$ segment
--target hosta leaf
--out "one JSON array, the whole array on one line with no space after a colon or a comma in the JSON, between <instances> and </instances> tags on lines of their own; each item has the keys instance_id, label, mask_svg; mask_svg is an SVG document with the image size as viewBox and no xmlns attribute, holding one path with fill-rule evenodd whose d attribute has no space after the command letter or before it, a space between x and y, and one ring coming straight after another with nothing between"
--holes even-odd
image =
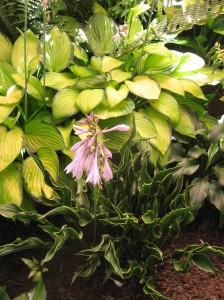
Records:
<instances>
[{"instance_id":1,"label":"hosta leaf","mask_svg":"<svg viewBox=\"0 0 224 300\"><path fill-rule=\"evenodd\" d=\"M16 71L14 67L6 62L0 60L0 85L2 88L3 93L6 94L7 90L12 86L16 83L15 82L12 76L10 75L16 73Z\"/></svg>"},{"instance_id":2,"label":"hosta leaf","mask_svg":"<svg viewBox=\"0 0 224 300\"><path fill-rule=\"evenodd\" d=\"M130 12L127 19L128 24L130 21L131 23L131 19L136 17L138 16L149 9L151 7L147 4L142 3L140 4L135 6L130 9Z\"/></svg>"},{"instance_id":3,"label":"hosta leaf","mask_svg":"<svg viewBox=\"0 0 224 300\"><path fill-rule=\"evenodd\" d=\"M4 287L0 286L0 299L5 300L10 300L10 299L5 290L6 287Z\"/></svg>"},{"instance_id":4,"label":"hosta leaf","mask_svg":"<svg viewBox=\"0 0 224 300\"><path fill-rule=\"evenodd\" d=\"M106 119L120 116L129 114L130 113L134 110L135 106L133 101L131 99L127 99L122 101L114 107L110 108L107 102L108 101L104 101L93 110L95 115L101 119Z\"/></svg>"},{"instance_id":5,"label":"hosta leaf","mask_svg":"<svg viewBox=\"0 0 224 300\"><path fill-rule=\"evenodd\" d=\"M139 134L140 134L141 138L145 139L149 139L157 136L157 131L155 126L153 123L146 114L137 112L135 112L135 117L136 129Z\"/></svg>"},{"instance_id":6,"label":"hosta leaf","mask_svg":"<svg viewBox=\"0 0 224 300\"><path fill-rule=\"evenodd\" d=\"M80 66L76 65L73 65L68 68L78 77L91 77L89 76L99 75L100 73L100 72L96 70L89 67Z\"/></svg>"},{"instance_id":7,"label":"hosta leaf","mask_svg":"<svg viewBox=\"0 0 224 300\"><path fill-rule=\"evenodd\" d=\"M150 138L150 143L154 146L163 154L165 154L165 153L169 147L171 139L171 129L167 121L166 117L165 117L160 113L155 110L156 109L151 108L147 108L145 111L145 112L149 117L155 126L157 133L158 133L157 136L151 139Z\"/></svg>"},{"instance_id":8,"label":"hosta leaf","mask_svg":"<svg viewBox=\"0 0 224 300\"><path fill-rule=\"evenodd\" d=\"M85 50L78 45L76 44L73 45L74 49L74 56L79 59L85 61L83 62L88 62L88 56Z\"/></svg>"},{"instance_id":9,"label":"hosta leaf","mask_svg":"<svg viewBox=\"0 0 224 300\"><path fill-rule=\"evenodd\" d=\"M170 56L171 52L171 50L167 48L161 43L151 43L145 46L144 47L144 52L145 52L152 54L157 54L163 56Z\"/></svg>"},{"instance_id":10,"label":"hosta leaf","mask_svg":"<svg viewBox=\"0 0 224 300\"><path fill-rule=\"evenodd\" d=\"M220 227L223 227L224 223L224 191L220 188L215 188L213 194L212 192L212 197L210 197L210 200L215 207L220 211Z\"/></svg>"},{"instance_id":11,"label":"hosta leaf","mask_svg":"<svg viewBox=\"0 0 224 300\"><path fill-rule=\"evenodd\" d=\"M206 179L202 178L195 178L192 182L190 190L190 200L192 205L197 205L201 206L204 200L207 196L209 191L209 183Z\"/></svg>"},{"instance_id":12,"label":"hosta leaf","mask_svg":"<svg viewBox=\"0 0 224 300\"><path fill-rule=\"evenodd\" d=\"M141 34L143 30L143 28L141 20L137 17L133 18L132 19L131 24L129 26L128 39L129 42L131 43L136 41L137 39L138 41L140 36L141 38Z\"/></svg>"},{"instance_id":13,"label":"hosta leaf","mask_svg":"<svg viewBox=\"0 0 224 300\"><path fill-rule=\"evenodd\" d=\"M68 86L74 86L77 81L78 80L74 78L74 74L73 73L65 72L59 73L51 72L45 74L45 85L54 89L59 90L60 90ZM44 84L44 79L42 76L41 81L41 83Z\"/></svg>"},{"instance_id":14,"label":"hosta leaf","mask_svg":"<svg viewBox=\"0 0 224 300\"><path fill-rule=\"evenodd\" d=\"M29 30L27 32L21 35L16 41L13 48L12 53L12 63L18 73L25 73L24 54L24 34L26 35L26 65L27 71L33 73L36 71L39 64L39 58L38 53L39 41L36 35ZM38 57L38 60L35 66L32 62L34 58Z\"/></svg>"},{"instance_id":15,"label":"hosta leaf","mask_svg":"<svg viewBox=\"0 0 224 300\"><path fill-rule=\"evenodd\" d=\"M140 97L147 99L158 99L160 92L160 87L156 81L149 78L145 76L136 76L133 80L133 81L126 80L125 83L129 89L131 93L132 93Z\"/></svg>"},{"instance_id":16,"label":"hosta leaf","mask_svg":"<svg viewBox=\"0 0 224 300\"><path fill-rule=\"evenodd\" d=\"M57 182L59 171L59 162L58 157L55 151L50 148L42 147L44 148L40 148L37 152L37 154L42 163L44 167L49 173L55 182L56 180Z\"/></svg>"},{"instance_id":17,"label":"hosta leaf","mask_svg":"<svg viewBox=\"0 0 224 300\"><path fill-rule=\"evenodd\" d=\"M87 77L79 79L76 85L75 85L78 89L82 90L89 89L97 89L104 88L106 84L106 79L105 75L94 75L96 76Z\"/></svg>"},{"instance_id":18,"label":"hosta leaf","mask_svg":"<svg viewBox=\"0 0 224 300\"><path fill-rule=\"evenodd\" d=\"M81 92L76 99L76 104L82 113L87 114L93 110L96 106L104 100L105 94L104 90L100 89L95 89L91 90L89 89Z\"/></svg>"},{"instance_id":19,"label":"hosta leaf","mask_svg":"<svg viewBox=\"0 0 224 300\"><path fill-rule=\"evenodd\" d=\"M46 69L53 72L59 72L67 68L67 66L71 63L73 55L73 47L68 35L64 32L62 32L59 28L55 27L53 27L49 33L50 34L46 34L45 39L45 51L46 59L45 57L46 65ZM43 47L43 42L41 43L42 51L44 51Z\"/></svg>"},{"instance_id":20,"label":"hosta leaf","mask_svg":"<svg viewBox=\"0 0 224 300\"><path fill-rule=\"evenodd\" d=\"M23 163L22 170L22 175L26 189L32 196L38 199L40 199L44 196L48 199L53 199L54 197L54 192L52 188L45 183L44 179L44 175L41 170L32 157L27 157Z\"/></svg>"},{"instance_id":21,"label":"hosta leaf","mask_svg":"<svg viewBox=\"0 0 224 300\"><path fill-rule=\"evenodd\" d=\"M7 167L7 168L0 172L0 204L6 204L10 202L17 203L15 204L20 205L22 201L23 197L22 179L19 171L16 165L17 164L12 164Z\"/></svg>"},{"instance_id":22,"label":"hosta leaf","mask_svg":"<svg viewBox=\"0 0 224 300\"><path fill-rule=\"evenodd\" d=\"M109 104L110 107L113 107L120 103L122 100L126 99L127 96L129 92L129 90L125 84L123 84L120 86L114 81L110 81L107 86L106 88L106 92L107 100Z\"/></svg>"},{"instance_id":23,"label":"hosta leaf","mask_svg":"<svg viewBox=\"0 0 224 300\"><path fill-rule=\"evenodd\" d=\"M174 71L172 73L173 75L178 76L183 76L184 73L188 73L194 71L196 71L200 69L204 66L205 63L203 59L195 54L186 52L188 53L181 54L183 53L179 53L180 57L180 60Z\"/></svg>"},{"instance_id":24,"label":"hosta leaf","mask_svg":"<svg viewBox=\"0 0 224 300\"><path fill-rule=\"evenodd\" d=\"M195 137L195 129L193 121L190 115L189 115L187 111L180 107L179 106L180 114L180 119L178 125L175 127L174 128L175 130L183 135L189 136L191 137Z\"/></svg>"},{"instance_id":25,"label":"hosta leaf","mask_svg":"<svg viewBox=\"0 0 224 300\"><path fill-rule=\"evenodd\" d=\"M34 98L39 100L43 100L44 96L43 87L41 83L38 78L32 75L30 75L29 78L29 80L27 84L27 92ZM25 74L23 73L19 74L13 74L12 76L16 83L18 85L24 88L25 88Z\"/></svg>"},{"instance_id":26,"label":"hosta leaf","mask_svg":"<svg viewBox=\"0 0 224 300\"><path fill-rule=\"evenodd\" d=\"M11 59L12 49L13 47L11 42L10 41L4 34L0 33L0 42L1 46L0 51L0 60L4 61L8 63L11 63Z\"/></svg>"},{"instance_id":27,"label":"hosta leaf","mask_svg":"<svg viewBox=\"0 0 224 300\"><path fill-rule=\"evenodd\" d=\"M124 64L124 62L109 56L104 56L102 60L102 72L105 73L106 73L119 67Z\"/></svg>"},{"instance_id":28,"label":"hosta leaf","mask_svg":"<svg viewBox=\"0 0 224 300\"><path fill-rule=\"evenodd\" d=\"M0 123L1 123L7 118L17 105L18 104L13 104L11 105L0 105Z\"/></svg>"},{"instance_id":29,"label":"hosta leaf","mask_svg":"<svg viewBox=\"0 0 224 300\"><path fill-rule=\"evenodd\" d=\"M16 127L8 131L6 127L2 126L0 126L0 158L1 156L0 163L0 171L4 170L7 166L11 164L19 154L21 150L23 142L23 134L22 130L18 127Z\"/></svg>"},{"instance_id":30,"label":"hosta leaf","mask_svg":"<svg viewBox=\"0 0 224 300\"><path fill-rule=\"evenodd\" d=\"M53 118L56 119L58 119L71 116L77 113L79 110L76 104L76 100L79 93L78 92L76 89L68 88L66 88L59 91L58 91L53 100L52 109Z\"/></svg>"},{"instance_id":31,"label":"hosta leaf","mask_svg":"<svg viewBox=\"0 0 224 300\"><path fill-rule=\"evenodd\" d=\"M113 38L116 33L116 26L114 22L107 16L103 13L102 12L98 12L91 17L86 27L86 34L88 41L88 43L92 51L96 54L101 56L113 53L116 49L116 44L113 39Z\"/></svg>"},{"instance_id":32,"label":"hosta leaf","mask_svg":"<svg viewBox=\"0 0 224 300\"><path fill-rule=\"evenodd\" d=\"M69 148L70 146L71 133L73 128L73 121L67 121L69 122L65 122L67 123L63 125L65 126L57 126L58 130L59 130L63 138L64 142L66 146L66 148Z\"/></svg>"},{"instance_id":33,"label":"hosta leaf","mask_svg":"<svg viewBox=\"0 0 224 300\"><path fill-rule=\"evenodd\" d=\"M111 77L111 79L117 81L118 83L123 82L128 79L131 78L132 74L131 72L125 72L121 70L117 69L116 70L112 70L110 73Z\"/></svg>"},{"instance_id":34,"label":"hosta leaf","mask_svg":"<svg viewBox=\"0 0 224 300\"><path fill-rule=\"evenodd\" d=\"M184 79L180 79L182 80L179 80L183 87L185 91L191 94L197 98L204 99L206 99L205 95L204 95L202 90L198 84L190 80Z\"/></svg>"},{"instance_id":35,"label":"hosta leaf","mask_svg":"<svg viewBox=\"0 0 224 300\"><path fill-rule=\"evenodd\" d=\"M183 87L183 86L179 80L169 75L165 74L155 74L151 77L157 81L162 89L165 89L177 94L184 96L185 95L185 91Z\"/></svg>"},{"instance_id":36,"label":"hosta leaf","mask_svg":"<svg viewBox=\"0 0 224 300\"><path fill-rule=\"evenodd\" d=\"M159 96L159 98L154 101L149 101L152 107L170 119L172 125L175 126L179 123L180 117L180 113L179 106L177 102L173 96L167 93L163 92L161 92Z\"/></svg>"},{"instance_id":37,"label":"hosta leaf","mask_svg":"<svg viewBox=\"0 0 224 300\"><path fill-rule=\"evenodd\" d=\"M23 94L22 90L17 88L18 87L13 86L9 91L8 89L8 92L6 96L0 96L0 104L3 105L7 105L18 104L20 101L23 95Z\"/></svg>"},{"instance_id":38,"label":"hosta leaf","mask_svg":"<svg viewBox=\"0 0 224 300\"><path fill-rule=\"evenodd\" d=\"M102 72L102 58L97 56L92 56L90 60L90 64L91 68L92 68L99 71L100 72Z\"/></svg>"},{"instance_id":39,"label":"hosta leaf","mask_svg":"<svg viewBox=\"0 0 224 300\"><path fill-rule=\"evenodd\" d=\"M50 124L46 123L40 119L34 119L26 124L25 129L25 144L27 148L31 151L36 151L41 148L44 147L48 147L54 150L61 150L65 148L64 142L62 137L60 133L55 126Z\"/></svg>"},{"instance_id":40,"label":"hosta leaf","mask_svg":"<svg viewBox=\"0 0 224 300\"><path fill-rule=\"evenodd\" d=\"M215 268L214 266L209 258L204 254L200 253L197 253L192 255L192 261L196 266L204 271L208 272L217 273L222 272Z\"/></svg>"}]
</instances>

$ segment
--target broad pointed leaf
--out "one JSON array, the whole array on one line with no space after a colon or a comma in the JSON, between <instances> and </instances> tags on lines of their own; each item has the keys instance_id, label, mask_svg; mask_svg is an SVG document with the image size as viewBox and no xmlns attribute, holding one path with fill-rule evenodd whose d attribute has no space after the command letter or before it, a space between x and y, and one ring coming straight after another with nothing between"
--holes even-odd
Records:
<instances>
[{"instance_id":1,"label":"broad pointed leaf","mask_svg":"<svg viewBox=\"0 0 224 300\"><path fill-rule=\"evenodd\" d=\"M38 40L37 36L33 34L29 29L28 31L20 36L16 41L13 48L12 53L12 63L14 67L17 71L19 73L25 73L24 51L24 34L26 37L26 67L27 71L33 73L36 71L39 64L40 57L38 55L39 40ZM38 58L35 64L32 61L37 58Z\"/></svg>"},{"instance_id":2,"label":"broad pointed leaf","mask_svg":"<svg viewBox=\"0 0 224 300\"><path fill-rule=\"evenodd\" d=\"M102 72L105 73L106 73L119 67L124 64L124 62L109 56L104 56L102 60Z\"/></svg>"},{"instance_id":3,"label":"broad pointed leaf","mask_svg":"<svg viewBox=\"0 0 224 300\"><path fill-rule=\"evenodd\" d=\"M207 196L209 191L209 183L206 179L197 177L192 182L192 184L190 190L190 200L192 205L197 205L201 206L204 200Z\"/></svg>"},{"instance_id":4,"label":"broad pointed leaf","mask_svg":"<svg viewBox=\"0 0 224 300\"><path fill-rule=\"evenodd\" d=\"M129 89L131 93L132 93L136 95L145 99L158 99L160 92L160 87L156 81L149 78L145 76L136 76L133 80L133 81L126 80L125 83Z\"/></svg>"},{"instance_id":5,"label":"broad pointed leaf","mask_svg":"<svg viewBox=\"0 0 224 300\"><path fill-rule=\"evenodd\" d=\"M185 95L185 91L183 87L183 86L179 80L169 75L165 74L155 74L151 77L157 81L162 89L165 89L177 94L184 96Z\"/></svg>"},{"instance_id":6,"label":"broad pointed leaf","mask_svg":"<svg viewBox=\"0 0 224 300\"><path fill-rule=\"evenodd\" d=\"M174 128L175 130L183 135L189 136L191 137L195 137L195 129L193 121L191 117L187 111L181 107L179 107L180 111L180 119L178 125L175 127Z\"/></svg>"},{"instance_id":7,"label":"broad pointed leaf","mask_svg":"<svg viewBox=\"0 0 224 300\"><path fill-rule=\"evenodd\" d=\"M74 49L74 56L79 59L85 61L83 62L88 62L88 56L85 50L78 45L76 44L73 45Z\"/></svg>"},{"instance_id":8,"label":"broad pointed leaf","mask_svg":"<svg viewBox=\"0 0 224 300\"><path fill-rule=\"evenodd\" d=\"M110 107L107 101L104 101L100 104L93 110L95 115L101 119L106 119L120 116L129 114L130 113L134 110L135 106L133 101L131 99L127 99L122 101L118 104L115 106L111 108Z\"/></svg>"},{"instance_id":9,"label":"broad pointed leaf","mask_svg":"<svg viewBox=\"0 0 224 300\"><path fill-rule=\"evenodd\" d=\"M7 166L11 164L19 154L22 148L23 140L23 134L22 130L18 127L16 127L8 131L6 127L2 126L0 126L0 158L1 156L0 163L0 171L4 170Z\"/></svg>"},{"instance_id":10,"label":"broad pointed leaf","mask_svg":"<svg viewBox=\"0 0 224 300\"><path fill-rule=\"evenodd\" d=\"M157 131L155 126L148 116L146 114L138 112L135 112L135 117L136 129L139 134L140 134L141 138L145 139L149 139L157 136Z\"/></svg>"},{"instance_id":11,"label":"broad pointed leaf","mask_svg":"<svg viewBox=\"0 0 224 300\"><path fill-rule=\"evenodd\" d=\"M26 124L25 129L25 144L27 148L31 151L35 151L34 152L43 147L48 147L54 150L61 150L65 148L64 142L62 137L60 133L57 128L53 125L46 123L40 119L35 119Z\"/></svg>"},{"instance_id":12,"label":"broad pointed leaf","mask_svg":"<svg viewBox=\"0 0 224 300\"><path fill-rule=\"evenodd\" d=\"M89 89L81 92L76 99L76 104L82 113L87 114L93 110L96 106L104 100L105 94L104 90L100 89L95 89L91 90Z\"/></svg>"},{"instance_id":13,"label":"broad pointed leaf","mask_svg":"<svg viewBox=\"0 0 224 300\"><path fill-rule=\"evenodd\" d=\"M100 72L96 70L89 67L74 65L73 65L68 68L78 77L88 77L96 75L99 75L100 73Z\"/></svg>"},{"instance_id":14,"label":"broad pointed leaf","mask_svg":"<svg viewBox=\"0 0 224 300\"><path fill-rule=\"evenodd\" d=\"M18 104L20 101L23 95L23 94L22 90L17 88L18 87L13 86L12 88L8 90L8 92L6 96L0 96L0 104L3 105L7 105Z\"/></svg>"},{"instance_id":15,"label":"broad pointed leaf","mask_svg":"<svg viewBox=\"0 0 224 300\"><path fill-rule=\"evenodd\" d=\"M190 80L185 79L181 79L180 82L182 85L185 91L191 94L197 98L202 99L206 99L206 98L202 90L198 84Z\"/></svg>"},{"instance_id":16,"label":"broad pointed leaf","mask_svg":"<svg viewBox=\"0 0 224 300\"><path fill-rule=\"evenodd\" d=\"M17 105L18 104L13 104L11 105L0 105L0 123L1 123L7 118Z\"/></svg>"},{"instance_id":17,"label":"broad pointed leaf","mask_svg":"<svg viewBox=\"0 0 224 300\"><path fill-rule=\"evenodd\" d=\"M0 204L6 204L12 202L18 204L16 205L20 205L22 201L23 197L23 193L22 180L20 173L16 164L12 164L7 167L7 168L0 172Z\"/></svg>"},{"instance_id":18,"label":"broad pointed leaf","mask_svg":"<svg viewBox=\"0 0 224 300\"><path fill-rule=\"evenodd\" d=\"M53 72L59 72L67 68L70 63L71 63L73 55L73 49L72 44L69 37L66 33L61 31L58 27L53 27L49 33L50 34L46 34L45 39L45 50L44 47L44 42L42 41L41 45L42 51L45 51L45 55L46 69Z\"/></svg>"},{"instance_id":19,"label":"broad pointed leaf","mask_svg":"<svg viewBox=\"0 0 224 300\"><path fill-rule=\"evenodd\" d=\"M53 100L52 109L53 118L56 119L58 119L71 116L77 113L79 110L76 104L76 100L79 93L78 92L76 89L68 88L66 88L59 91L58 91Z\"/></svg>"},{"instance_id":20,"label":"broad pointed leaf","mask_svg":"<svg viewBox=\"0 0 224 300\"><path fill-rule=\"evenodd\" d=\"M125 72L119 69L115 69L117 70L112 70L111 73L110 71L111 79L117 81L119 83L123 82L128 79L131 78L132 74L131 72Z\"/></svg>"},{"instance_id":21,"label":"broad pointed leaf","mask_svg":"<svg viewBox=\"0 0 224 300\"><path fill-rule=\"evenodd\" d=\"M55 72L45 73L45 85L54 89L59 90L60 90L68 86L72 86L76 84L77 81L78 80L74 78L74 74L72 73L67 72L57 73ZM41 82L44 86L44 77L41 78Z\"/></svg>"},{"instance_id":22,"label":"broad pointed leaf","mask_svg":"<svg viewBox=\"0 0 224 300\"><path fill-rule=\"evenodd\" d=\"M106 76L104 75L95 75L93 76L87 77L79 79L76 84L75 86L79 89L81 90L90 89L97 89L104 88L106 84Z\"/></svg>"},{"instance_id":23,"label":"broad pointed leaf","mask_svg":"<svg viewBox=\"0 0 224 300\"><path fill-rule=\"evenodd\" d=\"M55 151L50 148L42 147L37 152L37 154L42 163L44 167L49 173L55 182L57 181L59 173L59 162L58 157Z\"/></svg>"},{"instance_id":24,"label":"broad pointed leaf","mask_svg":"<svg viewBox=\"0 0 224 300\"><path fill-rule=\"evenodd\" d=\"M186 52L188 53L181 54L183 53L179 53L180 59L180 60L174 71L171 73L174 74L176 76L183 76L184 73L188 73L194 71L196 71L200 69L204 66L205 63L203 59L195 54Z\"/></svg>"},{"instance_id":25,"label":"broad pointed leaf","mask_svg":"<svg viewBox=\"0 0 224 300\"><path fill-rule=\"evenodd\" d=\"M0 46L1 44L0 53L0 60L3 61L8 62L6 63L11 63L11 61L12 47L13 47L11 42L10 41L4 34L0 33Z\"/></svg>"},{"instance_id":26,"label":"broad pointed leaf","mask_svg":"<svg viewBox=\"0 0 224 300\"><path fill-rule=\"evenodd\" d=\"M113 107L120 103L123 100L128 96L129 90L125 84L123 84L120 86L114 81L110 81L107 86L106 89L107 102L108 101L110 107Z\"/></svg>"},{"instance_id":27,"label":"broad pointed leaf","mask_svg":"<svg viewBox=\"0 0 224 300\"><path fill-rule=\"evenodd\" d=\"M98 12L91 17L86 27L86 32L85 30L87 37L89 46L94 53L101 56L113 53L116 49L116 45L113 39L113 38L117 31L115 23L107 16L103 13L102 12Z\"/></svg>"}]
</instances>

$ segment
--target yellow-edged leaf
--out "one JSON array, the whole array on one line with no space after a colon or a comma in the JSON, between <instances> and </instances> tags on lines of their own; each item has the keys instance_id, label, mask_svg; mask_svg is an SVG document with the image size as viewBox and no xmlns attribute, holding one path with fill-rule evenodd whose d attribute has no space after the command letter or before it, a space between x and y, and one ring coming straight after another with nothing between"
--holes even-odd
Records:
<instances>
[{"instance_id":1,"label":"yellow-edged leaf","mask_svg":"<svg viewBox=\"0 0 224 300\"><path fill-rule=\"evenodd\" d=\"M23 95L23 93L21 89L19 89L15 86L14 86L9 90L8 91L8 95L4 96L0 96L0 104L3 105L7 105L18 104L20 101Z\"/></svg>"},{"instance_id":2,"label":"yellow-edged leaf","mask_svg":"<svg viewBox=\"0 0 224 300\"><path fill-rule=\"evenodd\" d=\"M180 112L180 119L178 125L175 127L174 128L175 130L183 135L189 136L191 137L195 137L195 129L193 121L191 117L186 110L180 107L179 106Z\"/></svg>"},{"instance_id":3,"label":"yellow-edged leaf","mask_svg":"<svg viewBox=\"0 0 224 300\"><path fill-rule=\"evenodd\" d=\"M117 81L119 83L123 82L128 79L131 78L132 74L131 72L125 72L119 69L115 69L117 70L112 70L111 73L110 71L111 79Z\"/></svg>"},{"instance_id":4,"label":"yellow-edged leaf","mask_svg":"<svg viewBox=\"0 0 224 300\"><path fill-rule=\"evenodd\" d=\"M115 106L128 97L129 90L125 84L123 84L120 86L114 81L110 81L107 86L106 89L106 94L108 102L110 107L114 107Z\"/></svg>"},{"instance_id":5,"label":"yellow-edged leaf","mask_svg":"<svg viewBox=\"0 0 224 300\"><path fill-rule=\"evenodd\" d=\"M184 96L185 95L185 91L183 87L183 86L179 80L169 75L165 74L156 74L152 75L152 78L156 80L159 84L162 89L165 89L177 94Z\"/></svg>"},{"instance_id":6,"label":"yellow-edged leaf","mask_svg":"<svg viewBox=\"0 0 224 300\"><path fill-rule=\"evenodd\" d=\"M202 99L206 99L206 98L202 90L198 84L193 81L185 79L180 79L182 80L179 80L183 87L185 91L191 94L197 98Z\"/></svg>"},{"instance_id":7,"label":"yellow-edged leaf","mask_svg":"<svg viewBox=\"0 0 224 300\"><path fill-rule=\"evenodd\" d=\"M77 96L76 100L76 104L82 113L87 114L93 110L97 105L103 101L105 97L105 93L103 89L91 89L93 90L88 89L83 91Z\"/></svg>"},{"instance_id":8,"label":"yellow-edged leaf","mask_svg":"<svg viewBox=\"0 0 224 300\"><path fill-rule=\"evenodd\" d=\"M74 74L73 73L65 72L58 73L54 72L50 72L45 74L45 85L48 87L50 87L57 90L60 90L68 86L72 86L76 84L77 80L78 79L74 78ZM44 84L44 77L41 78L41 83Z\"/></svg>"},{"instance_id":9,"label":"yellow-edged leaf","mask_svg":"<svg viewBox=\"0 0 224 300\"><path fill-rule=\"evenodd\" d=\"M59 173L59 162L58 157L56 153L53 149L45 147L41 147L37 152L37 154L43 165L43 166L49 173L55 182L57 181Z\"/></svg>"},{"instance_id":10,"label":"yellow-edged leaf","mask_svg":"<svg viewBox=\"0 0 224 300\"><path fill-rule=\"evenodd\" d=\"M105 73L106 73L112 70L116 69L122 65L124 64L124 62L109 56L104 56L102 60L102 72Z\"/></svg>"}]
</instances>

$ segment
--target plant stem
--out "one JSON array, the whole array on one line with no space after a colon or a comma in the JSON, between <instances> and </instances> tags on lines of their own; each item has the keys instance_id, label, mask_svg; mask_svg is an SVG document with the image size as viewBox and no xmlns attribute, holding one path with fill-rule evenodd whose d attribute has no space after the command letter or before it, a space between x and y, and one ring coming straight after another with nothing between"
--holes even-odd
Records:
<instances>
[{"instance_id":1,"label":"plant stem","mask_svg":"<svg viewBox=\"0 0 224 300\"><path fill-rule=\"evenodd\" d=\"M96 218L97 211L98 199L98 195L99 191L98 186L95 186L94 189L94 245L96 241L97 227L97 216Z\"/></svg>"},{"instance_id":2,"label":"plant stem","mask_svg":"<svg viewBox=\"0 0 224 300\"><path fill-rule=\"evenodd\" d=\"M46 68L46 9L43 8L43 69L44 67L43 74L43 91L44 105L44 109L46 109L46 70L45 72Z\"/></svg>"},{"instance_id":3,"label":"plant stem","mask_svg":"<svg viewBox=\"0 0 224 300\"><path fill-rule=\"evenodd\" d=\"M25 96L24 94L25 100L25 104L24 102L25 110L24 108L25 114L25 122L27 121L28 111L28 102L27 85L27 48L26 50L27 42L26 38L27 30L27 9L28 11L27 5L27 1L29 0L25 0L25 6L24 23L24 65L25 83Z\"/></svg>"}]
</instances>

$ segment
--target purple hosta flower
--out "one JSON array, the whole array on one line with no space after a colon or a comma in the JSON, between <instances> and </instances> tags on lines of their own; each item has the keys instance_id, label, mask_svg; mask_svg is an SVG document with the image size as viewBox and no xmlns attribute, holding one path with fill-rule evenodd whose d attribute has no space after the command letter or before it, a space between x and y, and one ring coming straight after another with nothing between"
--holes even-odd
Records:
<instances>
[{"instance_id":1,"label":"purple hosta flower","mask_svg":"<svg viewBox=\"0 0 224 300\"><path fill-rule=\"evenodd\" d=\"M86 181L91 183L92 185L97 186L95 185L101 186L103 181L107 182L113 178L113 175L108 159L112 158L112 154L108 148L104 145L102 141L99 141L99 136L105 133L117 130L118 131L128 131L129 127L123 124L122 125L118 125L108 129L107 128L102 130L97 126L99 119L95 117L93 113L89 113L91 114L84 120L78 121L79 124L85 126L85 127L74 125L75 130L76 130L75 134L78 135L85 134L86 138L74 144L71 150L74 154L74 158L72 162L65 168L66 173L72 173L72 176L77 179L81 179L85 171L87 176Z\"/></svg>"}]
</instances>

